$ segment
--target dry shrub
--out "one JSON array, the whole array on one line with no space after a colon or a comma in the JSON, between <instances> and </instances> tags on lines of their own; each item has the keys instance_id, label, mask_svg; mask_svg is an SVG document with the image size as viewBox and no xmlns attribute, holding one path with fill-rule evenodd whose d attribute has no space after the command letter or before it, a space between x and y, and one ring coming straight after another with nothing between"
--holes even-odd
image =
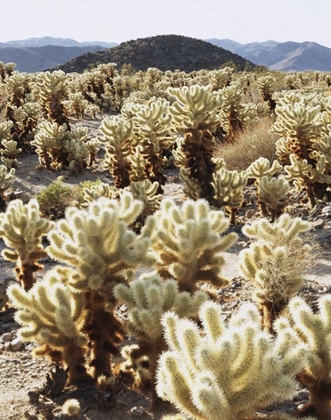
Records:
<instances>
[{"instance_id":1,"label":"dry shrub","mask_svg":"<svg viewBox=\"0 0 331 420\"><path fill-rule=\"evenodd\" d=\"M214 156L217 157L221 157L225 160L227 169L232 170L246 170L250 164L260 157L268 158L271 162L276 159L276 148L275 144L279 137L280 136L269 133L269 131L274 122L274 120L268 117L266 117L247 127L243 132L238 135L238 139L233 144L225 143L220 145L215 149Z\"/></svg>"}]
</instances>

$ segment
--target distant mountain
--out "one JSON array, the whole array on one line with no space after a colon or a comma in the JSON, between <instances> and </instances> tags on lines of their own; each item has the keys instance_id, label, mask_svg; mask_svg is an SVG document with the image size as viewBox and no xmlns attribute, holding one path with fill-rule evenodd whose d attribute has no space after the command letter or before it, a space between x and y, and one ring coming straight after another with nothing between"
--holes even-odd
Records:
<instances>
[{"instance_id":1,"label":"distant mountain","mask_svg":"<svg viewBox=\"0 0 331 420\"><path fill-rule=\"evenodd\" d=\"M12 62L16 64L15 70L22 72L28 72L32 73L45 70L56 66L73 58L89 52L94 52L102 50L103 47L94 45L83 47L66 47L62 46L48 45L49 46L35 47L14 47L0 48L0 60L4 63Z\"/></svg>"},{"instance_id":2,"label":"distant mountain","mask_svg":"<svg viewBox=\"0 0 331 420\"><path fill-rule=\"evenodd\" d=\"M4 43L0 43L0 48L16 47L19 48L24 47L22 48L29 47L40 47L52 45L56 46L71 47L82 47L96 45L106 48L110 48L119 45L113 42L94 41L88 42L79 42L73 39L67 38L55 38L47 36L39 38L31 38L22 40L18 40L10 41Z\"/></svg>"},{"instance_id":3,"label":"distant mountain","mask_svg":"<svg viewBox=\"0 0 331 420\"><path fill-rule=\"evenodd\" d=\"M247 59L255 64L268 67L271 70L275 70L287 72L296 71L331 71L331 49L314 42L304 42L300 43L291 41L282 43L275 41L257 42L245 44L241 44L228 39L218 40L220 39L212 39L208 41L220 47L224 48Z\"/></svg>"},{"instance_id":4,"label":"distant mountain","mask_svg":"<svg viewBox=\"0 0 331 420\"><path fill-rule=\"evenodd\" d=\"M125 64L131 64L134 69L144 71L151 67L155 67L163 71L169 70L173 71L177 69L188 72L203 69L215 69L220 67L226 63L233 62L240 69L251 69L255 67L252 63L236 54L205 41L179 35L161 35L153 37L143 38L122 43L115 47L97 52L84 54L56 67L58 69L68 72L82 72L93 65L112 62L117 63L119 68Z\"/></svg>"}]
</instances>

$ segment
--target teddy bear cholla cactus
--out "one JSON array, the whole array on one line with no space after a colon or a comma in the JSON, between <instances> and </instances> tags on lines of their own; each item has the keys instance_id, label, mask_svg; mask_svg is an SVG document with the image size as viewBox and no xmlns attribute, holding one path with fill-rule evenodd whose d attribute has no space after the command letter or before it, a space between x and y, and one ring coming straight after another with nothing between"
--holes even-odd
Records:
<instances>
[{"instance_id":1,"label":"teddy bear cholla cactus","mask_svg":"<svg viewBox=\"0 0 331 420\"><path fill-rule=\"evenodd\" d=\"M34 273L42 269L43 265L39 264L38 260L45 258L47 254L41 243L43 237L46 236L53 226L52 222L40 216L38 200L33 199L24 205L22 200L14 200L10 202L5 213L0 214L0 237L4 239L5 245L10 248L4 249L1 254L6 261L16 262L16 267L15 269L18 279L22 284L25 290L30 289L36 280Z\"/></svg>"},{"instance_id":2,"label":"teddy bear cholla cactus","mask_svg":"<svg viewBox=\"0 0 331 420\"><path fill-rule=\"evenodd\" d=\"M243 198L243 189L246 185L248 180L246 171L230 171L224 168L223 167L213 175L213 183L212 183L215 193L214 198L214 202L215 206L219 208L224 207L230 211L230 222L233 226L235 224L235 220L238 209L242 206Z\"/></svg>"},{"instance_id":3,"label":"teddy bear cholla cactus","mask_svg":"<svg viewBox=\"0 0 331 420\"><path fill-rule=\"evenodd\" d=\"M115 300L113 294L113 288L117 283L127 283L127 276L133 275L134 271L141 265L152 265L152 260L148 251L150 243L150 236L155 224L154 220L150 220L146 223L139 236L127 227L133 223L142 210L142 205L138 200L134 200L131 194L127 192L122 192L119 201L102 198L91 203L87 210L79 210L70 206L66 211L66 217L58 222L49 236L50 245L47 249L48 254L55 259L72 267L76 273L70 280L69 285L76 293L84 294L85 315L82 332L86 333L90 341L91 351L91 365L93 369L93 377L102 374L107 376L111 373L110 362L110 354L116 352L116 345L121 338L122 328L121 324L115 315Z\"/></svg>"},{"instance_id":4,"label":"teddy bear cholla cactus","mask_svg":"<svg viewBox=\"0 0 331 420\"><path fill-rule=\"evenodd\" d=\"M105 166L113 175L115 179L113 184L118 188L126 188L130 183L130 177L129 175L131 166L129 159L132 147L133 125L131 120L128 120L122 116L111 116L104 119L101 124L100 129L103 135L98 138L100 142L104 143L106 148L106 154L104 162Z\"/></svg>"},{"instance_id":5,"label":"teddy bear cholla cactus","mask_svg":"<svg viewBox=\"0 0 331 420\"><path fill-rule=\"evenodd\" d=\"M263 325L269 331L273 321L285 307L290 299L300 288L304 280L304 272L312 266L315 256L313 244L306 242L300 235L310 229L310 223L299 218L292 218L284 213L276 222L272 223L265 219L261 219L243 227L243 233L253 240L250 246L239 253L239 268L245 278L251 281L255 287L252 298L260 304L263 314Z\"/></svg>"},{"instance_id":6,"label":"teddy bear cholla cactus","mask_svg":"<svg viewBox=\"0 0 331 420\"><path fill-rule=\"evenodd\" d=\"M166 350L166 345L163 339L162 334L161 318L164 313L171 310L181 317L196 317L200 306L204 302L208 299L208 295L202 291L197 291L192 295L187 292L180 292L178 284L175 280L171 279L164 280L156 274L141 275L143 276L127 285L121 284L115 286L114 290L114 294L120 304L122 301L128 308L127 320L125 326L130 335L134 335L138 342L138 346L133 345L132 352L128 349L131 360L136 361L147 355L148 359L149 378L152 382L152 404L156 403L155 385L154 381L155 377L157 358L162 352Z\"/></svg>"},{"instance_id":7,"label":"teddy bear cholla cactus","mask_svg":"<svg viewBox=\"0 0 331 420\"><path fill-rule=\"evenodd\" d=\"M221 276L220 272L225 263L222 253L236 242L237 235L233 232L223 236L219 235L227 229L229 223L222 211L218 210L210 210L208 203L204 200L187 200L181 207L176 205L172 199L166 198L161 202L160 210L156 211L152 217L157 225L152 237L152 250L156 260L156 271L164 278L172 277L178 282L180 291L187 291L192 293L199 288L199 282L204 282L216 287L223 287L229 282Z\"/></svg>"},{"instance_id":8,"label":"teddy bear cholla cactus","mask_svg":"<svg viewBox=\"0 0 331 420\"><path fill-rule=\"evenodd\" d=\"M29 291L24 291L19 285L13 285L8 288L8 294L12 302L17 309L15 316L16 321L22 325L18 332L20 338L25 341L38 343L33 352L34 356L39 357L47 356L53 361L62 363L64 369L69 369L68 374L69 382L74 383L91 379L87 373L85 365L85 354L87 350L88 339L87 335L81 332L79 323L84 307L84 295L76 293L67 285L74 273L71 268L58 268L48 271L43 280L36 283Z\"/></svg>"},{"instance_id":9,"label":"teddy bear cholla cactus","mask_svg":"<svg viewBox=\"0 0 331 420\"><path fill-rule=\"evenodd\" d=\"M221 102L218 95L212 91L211 86L205 86L193 85L189 87L177 88L168 88L168 93L175 98L175 102L169 107L169 113L172 117L171 122L171 129L173 133L183 134L184 138L180 145L178 152L184 156L180 160L185 166L181 168L181 178L188 189L193 185L193 194L199 193L197 198L204 198L211 203L213 202L214 191L212 186L213 178L213 174L216 166L212 159L213 149L215 146L215 139L212 134L219 123L216 111L217 108L221 106ZM192 179L194 184L187 182L187 178Z\"/></svg>"},{"instance_id":10,"label":"teddy bear cholla cactus","mask_svg":"<svg viewBox=\"0 0 331 420\"><path fill-rule=\"evenodd\" d=\"M300 297L294 297L289 303L287 317L281 317L277 319L275 325L278 331L288 331L292 330L296 333L298 340L305 344L308 350L308 361L304 368L298 376L298 380L309 389L309 401L300 411L300 415L310 415L315 416L319 420L328 420L331 416L331 377L330 379L331 370L331 295L326 295L319 298L317 303L318 311L313 311L307 303Z\"/></svg>"},{"instance_id":11,"label":"teddy bear cholla cactus","mask_svg":"<svg viewBox=\"0 0 331 420\"><path fill-rule=\"evenodd\" d=\"M168 149L175 142L176 136L170 133L169 129L171 116L168 112L169 106L169 102L163 99L160 99L147 105L143 104L136 105L132 105L132 109L134 125L133 129L135 136L135 143L141 147L141 154L147 160L145 168L149 180L153 182L158 182L159 186L158 192L163 193L162 185L164 185L166 178L162 172L164 163L162 152Z\"/></svg>"},{"instance_id":12,"label":"teddy bear cholla cactus","mask_svg":"<svg viewBox=\"0 0 331 420\"><path fill-rule=\"evenodd\" d=\"M202 420L211 420L220 419L229 420L246 418L253 414L255 410L266 407L270 404L288 399L295 390L296 382L294 378L303 368L305 361L305 346L300 343L294 333L278 333L275 338L261 330L261 319L257 308L251 303L243 304L237 312L232 315L226 325L222 319L220 306L209 300L200 307L199 316L202 326L202 332L195 323L186 319L180 319L173 311L165 314L162 321L169 350L163 353L159 359L157 375L157 394L163 399L173 403L186 417Z\"/></svg>"}]
</instances>

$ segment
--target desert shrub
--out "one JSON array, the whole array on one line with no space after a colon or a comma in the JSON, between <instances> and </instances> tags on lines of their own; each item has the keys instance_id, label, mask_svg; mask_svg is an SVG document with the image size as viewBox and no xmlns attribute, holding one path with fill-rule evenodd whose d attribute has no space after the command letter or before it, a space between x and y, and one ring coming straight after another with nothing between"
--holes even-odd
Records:
<instances>
[{"instance_id":1,"label":"desert shrub","mask_svg":"<svg viewBox=\"0 0 331 420\"><path fill-rule=\"evenodd\" d=\"M240 171L245 170L257 159L261 157L266 158L272 162L277 158L276 153L276 146L275 144L278 136L268 133L273 123L272 118L265 118L249 126L239 134L237 140L232 144L221 144L216 148L214 153L216 157L221 157L225 160L227 169Z\"/></svg>"},{"instance_id":2,"label":"desert shrub","mask_svg":"<svg viewBox=\"0 0 331 420\"><path fill-rule=\"evenodd\" d=\"M48 218L52 220L56 220L64 217L64 214L67 207L73 205L77 203L80 191L79 186L73 186L65 185L59 181L54 181L43 189L36 197L39 204L40 210L41 215Z\"/></svg>"}]
</instances>

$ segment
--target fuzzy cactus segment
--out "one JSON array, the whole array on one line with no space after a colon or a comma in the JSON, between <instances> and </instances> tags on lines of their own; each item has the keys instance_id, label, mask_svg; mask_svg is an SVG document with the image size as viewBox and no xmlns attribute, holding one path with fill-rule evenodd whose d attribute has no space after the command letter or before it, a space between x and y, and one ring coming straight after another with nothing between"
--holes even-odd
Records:
<instances>
[{"instance_id":1,"label":"fuzzy cactus segment","mask_svg":"<svg viewBox=\"0 0 331 420\"><path fill-rule=\"evenodd\" d=\"M2 251L2 256L8 261L16 262L16 271L18 280L21 282L25 290L30 289L36 280L34 273L44 267L38 263L38 260L46 257L47 255L41 242L43 237L47 235L53 226L52 222L44 218L40 217L38 200L32 199L25 206L21 200L14 200L9 204L5 213L0 214L0 236L4 241L7 248Z\"/></svg>"},{"instance_id":2,"label":"fuzzy cactus segment","mask_svg":"<svg viewBox=\"0 0 331 420\"><path fill-rule=\"evenodd\" d=\"M172 403L186 416L197 419L206 420L224 419L229 420L246 418L257 410L276 402L287 400L295 390L295 375L299 373L305 362L306 347L298 341L294 333L286 335L282 333L275 337L261 331L259 311L254 305L249 303L242 305L226 324L222 319L219 305L209 300L200 307L199 316L203 328L202 332L195 323L186 319L180 319L173 311L165 314L162 321L169 350L163 353L159 358L157 376L157 393L163 399ZM286 345L280 345L285 339Z\"/></svg>"},{"instance_id":3,"label":"fuzzy cactus segment","mask_svg":"<svg viewBox=\"0 0 331 420\"><path fill-rule=\"evenodd\" d=\"M222 252L232 246L238 237L235 233L229 233L223 236L219 235L225 232L230 224L221 210L211 210L206 200L187 200L181 207L176 205L172 199L164 199L161 203L160 209L152 217L157 225L152 237L152 248L156 261L157 272L164 278L172 277L178 282L180 291L187 291L192 293L199 288L199 282L206 282L215 287L225 286L228 282L220 274L225 262Z\"/></svg>"}]
</instances>

